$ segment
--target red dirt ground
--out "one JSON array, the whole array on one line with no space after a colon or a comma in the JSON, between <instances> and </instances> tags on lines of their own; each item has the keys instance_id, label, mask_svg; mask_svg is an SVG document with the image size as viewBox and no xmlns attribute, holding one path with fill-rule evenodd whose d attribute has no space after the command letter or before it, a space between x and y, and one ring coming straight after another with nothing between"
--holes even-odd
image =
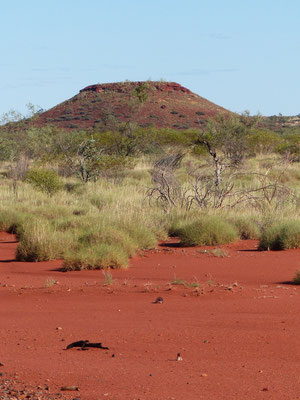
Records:
<instances>
[{"instance_id":1,"label":"red dirt ground","mask_svg":"<svg viewBox=\"0 0 300 400\"><path fill-rule=\"evenodd\" d=\"M60 262L23 263L14 260L17 243L12 235L0 233L0 362L4 364L0 369L7 374L17 374L19 380L35 386L49 386L51 393L59 393L62 386L78 385L80 392L63 392L67 398L88 400L109 399L127 400L140 399L163 400L280 399L291 400L300 398L300 349L299 345L300 323L300 288L288 283L300 267L300 250L277 252L257 252L255 241L241 241L229 246L222 246L224 257L217 257L210 248L176 248L176 239L133 259L129 269L112 271L114 282L105 286L105 278L101 271L59 272ZM100 342L110 350L91 349L86 351L74 349L64 350L67 344L82 339ZM158 295L164 298L163 304L152 304ZM171 284L177 279L186 281L185 285ZM177 352L181 354L183 361L176 361Z\"/></svg>"}]
</instances>

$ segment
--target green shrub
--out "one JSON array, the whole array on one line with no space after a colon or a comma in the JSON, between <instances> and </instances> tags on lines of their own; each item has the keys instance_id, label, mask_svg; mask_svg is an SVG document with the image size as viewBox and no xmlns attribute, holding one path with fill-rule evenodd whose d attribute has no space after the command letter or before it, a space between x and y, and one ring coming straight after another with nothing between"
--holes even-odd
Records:
<instances>
[{"instance_id":1,"label":"green shrub","mask_svg":"<svg viewBox=\"0 0 300 400\"><path fill-rule=\"evenodd\" d=\"M250 217L244 216L237 216L239 217L234 217L229 219L229 222L233 224L238 231L241 239L258 239L260 236L260 231L259 227L254 219Z\"/></svg>"},{"instance_id":2,"label":"green shrub","mask_svg":"<svg viewBox=\"0 0 300 400\"><path fill-rule=\"evenodd\" d=\"M300 221L286 221L280 223L271 225L264 230L261 236L259 246L259 250L282 250L300 247Z\"/></svg>"},{"instance_id":3,"label":"green shrub","mask_svg":"<svg viewBox=\"0 0 300 400\"><path fill-rule=\"evenodd\" d=\"M27 173L26 177L26 181L37 189L41 191L46 193L51 196L62 188L62 183L59 177L54 171L46 169L41 168L39 169L32 169Z\"/></svg>"},{"instance_id":4,"label":"green shrub","mask_svg":"<svg viewBox=\"0 0 300 400\"><path fill-rule=\"evenodd\" d=\"M238 233L236 229L233 225L217 216L211 216L207 217L204 217L196 221L191 223L187 223L177 230L177 233L183 245L190 246L216 245L234 242L238 239Z\"/></svg>"},{"instance_id":5,"label":"green shrub","mask_svg":"<svg viewBox=\"0 0 300 400\"><path fill-rule=\"evenodd\" d=\"M84 233L79 237L78 242L85 247L90 247L101 244L111 245L115 245L122 249L127 255L127 256L131 257L135 255L139 247L139 245L126 233L122 230L110 227L103 227L98 230L93 230L91 229Z\"/></svg>"},{"instance_id":6,"label":"green shrub","mask_svg":"<svg viewBox=\"0 0 300 400\"><path fill-rule=\"evenodd\" d=\"M157 244L157 238L155 234L151 229L150 227L146 227L138 224L138 220L136 223L129 226L124 226L124 229L126 229L130 238L136 242L138 246L138 248L142 250L154 248Z\"/></svg>"},{"instance_id":7,"label":"green shrub","mask_svg":"<svg viewBox=\"0 0 300 400\"><path fill-rule=\"evenodd\" d=\"M29 221L23 226L19 236L19 244L17 248L16 257L18 260L25 261L43 261L61 258L63 255L64 246L68 247L68 243L64 239L64 237L57 232L53 231L46 220L34 220L33 222Z\"/></svg>"},{"instance_id":8,"label":"green shrub","mask_svg":"<svg viewBox=\"0 0 300 400\"><path fill-rule=\"evenodd\" d=\"M67 253L64 258L63 267L67 270L97 269L108 268L126 268L128 263L128 258L126 254L119 246L115 245L102 244L92 247L82 247L77 250L71 253Z\"/></svg>"},{"instance_id":9,"label":"green shrub","mask_svg":"<svg viewBox=\"0 0 300 400\"><path fill-rule=\"evenodd\" d=\"M0 213L0 231L5 231L9 233L11 233L18 234L26 218L25 215L16 211L10 210L1 210Z\"/></svg>"},{"instance_id":10,"label":"green shrub","mask_svg":"<svg viewBox=\"0 0 300 400\"><path fill-rule=\"evenodd\" d=\"M270 153L275 150L276 147L280 144L282 140L278 134L274 132L266 130L253 130L250 135L248 139L248 146L251 151L255 153L266 154Z\"/></svg>"}]
</instances>

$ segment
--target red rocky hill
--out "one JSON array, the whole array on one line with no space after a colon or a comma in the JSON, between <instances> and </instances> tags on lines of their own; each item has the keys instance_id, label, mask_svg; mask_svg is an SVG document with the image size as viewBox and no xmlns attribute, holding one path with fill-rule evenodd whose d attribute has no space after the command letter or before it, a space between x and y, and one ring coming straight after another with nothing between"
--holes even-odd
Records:
<instances>
[{"instance_id":1,"label":"red rocky hill","mask_svg":"<svg viewBox=\"0 0 300 400\"><path fill-rule=\"evenodd\" d=\"M219 113L228 111L221 107L192 92L188 89L175 82L148 82L126 82L90 85L83 89L74 97L26 121L26 125L35 126L51 125L67 129L112 129L114 124L128 121L135 122L142 127L153 126L160 128L187 129L204 124L207 119Z\"/></svg>"}]
</instances>

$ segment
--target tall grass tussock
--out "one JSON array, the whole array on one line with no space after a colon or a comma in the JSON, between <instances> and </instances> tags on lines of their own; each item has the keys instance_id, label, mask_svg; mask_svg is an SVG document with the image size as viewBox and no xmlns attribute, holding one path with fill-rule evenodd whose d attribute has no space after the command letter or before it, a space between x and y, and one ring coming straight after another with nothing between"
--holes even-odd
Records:
<instances>
[{"instance_id":1,"label":"tall grass tussock","mask_svg":"<svg viewBox=\"0 0 300 400\"><path fill-rule=\"evenodd\" d=\"M193 246L216 245L230 243L236 241L239 237L237 229L231 224L218 216L203 216L203 217L193 222L184 224L177 230L177 234L181 241L181 244L187 246Z\"/></svg>"},{"instance_id":2,"label":"tall grass tussock","mask_svg":"<svg viewBox=\"0 0 300 400\"><path fill-rule=\"evenodd\" d=\"M282 222L276 223L268 227L263 232L260 238L259 247L260 250L283 250L295 248L300 248L300 221L287 220Z\"/></svg>"}]
</instances>

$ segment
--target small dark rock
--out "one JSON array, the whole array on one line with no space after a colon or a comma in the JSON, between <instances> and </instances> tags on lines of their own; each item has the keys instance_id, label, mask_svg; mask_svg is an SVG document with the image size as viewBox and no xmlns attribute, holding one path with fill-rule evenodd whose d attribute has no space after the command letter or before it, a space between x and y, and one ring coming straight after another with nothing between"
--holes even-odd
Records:
<instances>
[{"instance_id":1,"label":"small dark rock","mask_svg":"<svg viewBox=\"0 0 300 400\"><path fill-rule=\"evenodd\" d=\"M153 304L162 304L164 300L163 299L162 297L157 297L155 301L154 300Z\"/></svg>"}]
</instances>

